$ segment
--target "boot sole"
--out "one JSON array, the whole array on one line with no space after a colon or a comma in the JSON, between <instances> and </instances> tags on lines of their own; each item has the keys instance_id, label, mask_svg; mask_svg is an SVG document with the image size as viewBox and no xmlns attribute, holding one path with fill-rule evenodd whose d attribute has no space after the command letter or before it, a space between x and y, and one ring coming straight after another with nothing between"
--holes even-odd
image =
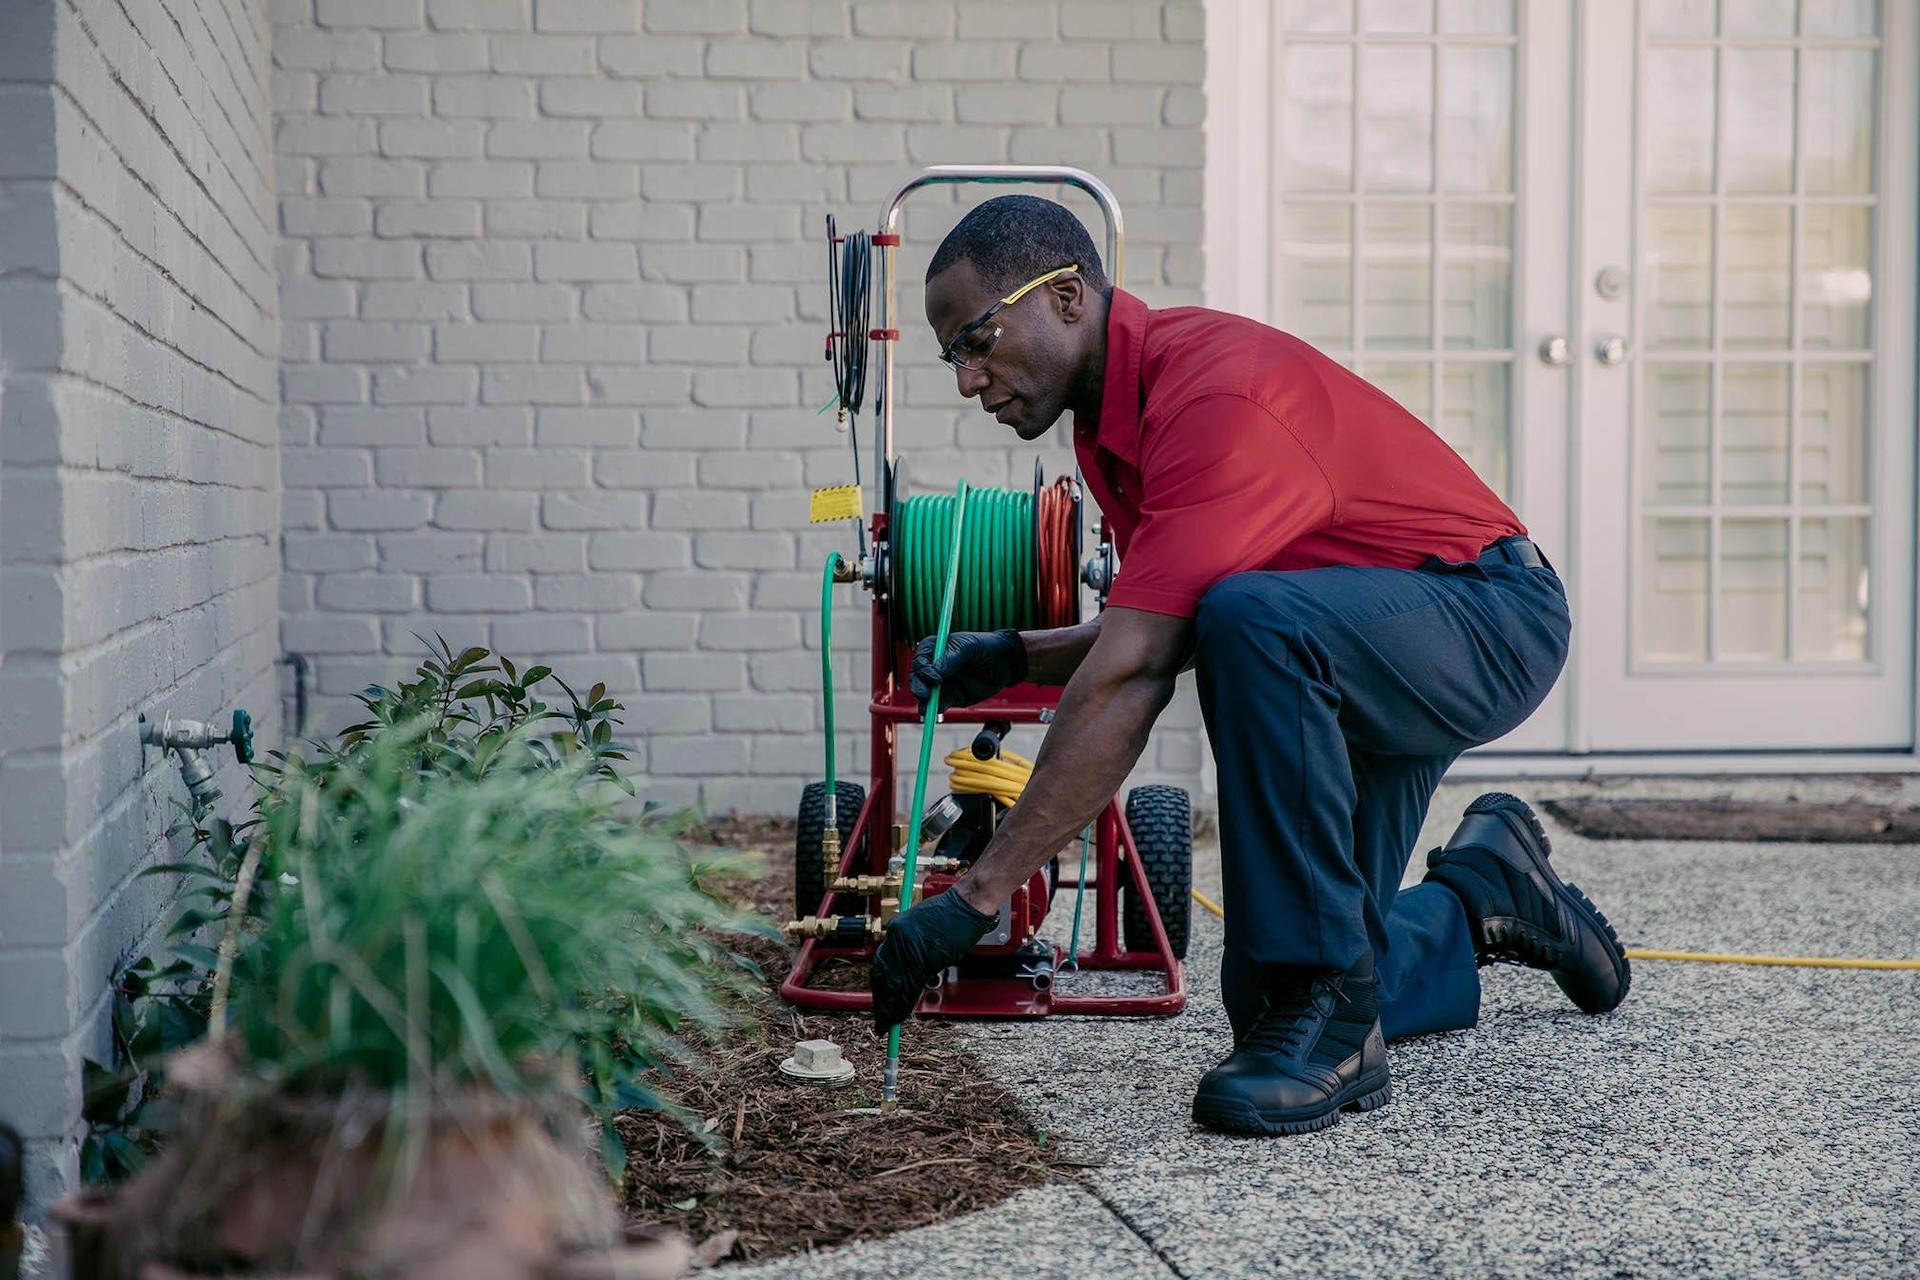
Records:
<instances>
[{"instance_id":1,"label":"boot sole","mask_svg":"<svg viewBox=\"0 0 1920 1280\"><path fill-rule=\"evenodd\" d=\"M1193 1106L1193 1120L1203 1127L1223 1133L1252 1136L1293 1136L1324 1130L1338 1123L1343 1112L1368 1112L1387 1105L1391 1095L1390 1078L1363 1093L1342 1099L1338 1097L1321 1110L1302 1115L1296 1114L1271 1118L1261 1109L1244 1102L1196 1097Z\"/></svg>"},{"instance_id":2,"label":"boot sole","mask_svg":"<svg viewBox=\"0 0 1920 1280\"><path fill-rule=\"evenodd\" d=\"M1608 1012L1624 1001L1631 987L1631 966L1624 953L1624 946L1610 921L1576 885L1561 880L1550 865L1551 841L1539 818L1525 802L1510 794L1497 792L1483 794L1470 803L1463 814L1495 812L1510 813L1525 820L1537 841L1541 855L1535 862L1549 883L1572 900L1577 914L1581 914L1602 933L1608 943L1613 968L1619 983L1618 998L1603 1008L1588 1009L1582 1006L1584 1012L1595 1014ZM1505 936L1489 938L1492 942L1505 943Z\"/></svg>"}]
</instances>

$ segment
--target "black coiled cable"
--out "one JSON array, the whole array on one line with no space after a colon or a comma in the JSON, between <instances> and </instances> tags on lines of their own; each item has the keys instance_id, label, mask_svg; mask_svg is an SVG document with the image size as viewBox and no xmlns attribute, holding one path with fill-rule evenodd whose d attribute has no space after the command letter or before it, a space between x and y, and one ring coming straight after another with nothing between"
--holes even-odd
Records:
<instances>
[{"instance_id":1,"label":"black coiled cable","mask_svg":"<svg viewBox=\"0 0 1920 1280\"><path fill-rule=\"evenodd\" d=\"M832 214L826 217L829 245L830 336L827 356L834 362L838 403L841 414L851 422L864 402L870 333L871 239L867 232L857 231L839 238Z\"/></svg>"},{"instance_id":2,"label":"black coiled cable","mask_svg":"<svg viewBox=\"0 0 1920 1280\"><path fill-rule=\"evenodd\" d=\"M872 240L868 233L860 230L840 238L832 213L825 216L828 240L829 332L825 356L834 364L838 409L849 430L855 485L862 484L857 415L864 401L870 333ZM864 523L856 521L861 555L865 555L866 544Z\"/></svg>"}]
</instances>

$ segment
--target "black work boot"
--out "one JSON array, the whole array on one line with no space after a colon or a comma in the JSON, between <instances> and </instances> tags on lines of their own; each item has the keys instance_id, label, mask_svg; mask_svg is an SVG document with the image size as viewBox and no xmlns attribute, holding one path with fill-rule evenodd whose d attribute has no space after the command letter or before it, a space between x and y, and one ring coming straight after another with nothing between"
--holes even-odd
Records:
<instances>
[{"instance_id":1,"label":"black work boot","mask_svg":"<svg viewBox=\"0 0 1920 1280\"><path fill-rule=\"evenodd\" d=\"M1371 957L1349 971L1281 969L1267 979L1266 1005L1229 1056L1201 1078L1191 1112L1196 1123L1221 1132L1267 1136L1307 1133L1334 1125L1343 1110L1367 1111L1384 1105L1390 1097L1389 1069L1377 1007L1377 986Z\"/></svg>"},{"instance_id":2,"label":"black work boot","mask_svg":"<svg viewBox=\"0 0 1920 1280\"><path fill-rule=\"evenodd\" d=\"M1506 962L1549 971L1563 991L1586 1013L1602 1013L1616 1008L1627 995L1631 978L1629 962L1613 927L1579 888L1561 881L1549 864L1550 845L1546 832L1529 806L1512 794L1485 793L1466 806L1461 823L1445 845L1428 853L1426 881L1437 881L1452 889L1464 904L1480 966Z\"/></svg>"}]
</instances>

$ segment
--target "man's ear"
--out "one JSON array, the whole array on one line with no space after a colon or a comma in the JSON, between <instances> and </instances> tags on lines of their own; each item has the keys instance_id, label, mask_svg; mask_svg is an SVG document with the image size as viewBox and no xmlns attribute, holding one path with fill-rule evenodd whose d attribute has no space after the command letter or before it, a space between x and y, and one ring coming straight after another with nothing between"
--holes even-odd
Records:
<instances>
[{"instance_id":1,"label":"man's ear","mask_svg":"<svg viewBox=\"0 0 1920 1280\"><path fill-rule=\"evenodd\" d=\"M1086 297L1086 284L1076 273L1050 282L1047 287L1054 292L1063 322L1070 324L1077 323L1085 315Z\"/></svg>"}]
</instances>

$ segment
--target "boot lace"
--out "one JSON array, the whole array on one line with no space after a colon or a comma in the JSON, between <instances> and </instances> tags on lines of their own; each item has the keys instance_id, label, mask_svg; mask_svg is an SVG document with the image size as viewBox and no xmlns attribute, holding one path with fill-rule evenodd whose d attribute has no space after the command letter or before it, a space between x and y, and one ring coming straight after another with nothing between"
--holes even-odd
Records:
<instances>
[{"instance_id":1,"label":"boot lace","mask_svg":"<svg viewBox=\"0 0 1920 1280\"><path fill-rule=\"evenodd\" d=\"M1276 1054L1294 1053L1301 1049L1312 1029L1332 1013L1332 998L1350 1002L1350 997L1342 990L1343 976L1317 976L1305 989L1282 993L1270 993L1265 1006L1241 1043L1241 1048Z\"/></svg>"}]
</instances>

